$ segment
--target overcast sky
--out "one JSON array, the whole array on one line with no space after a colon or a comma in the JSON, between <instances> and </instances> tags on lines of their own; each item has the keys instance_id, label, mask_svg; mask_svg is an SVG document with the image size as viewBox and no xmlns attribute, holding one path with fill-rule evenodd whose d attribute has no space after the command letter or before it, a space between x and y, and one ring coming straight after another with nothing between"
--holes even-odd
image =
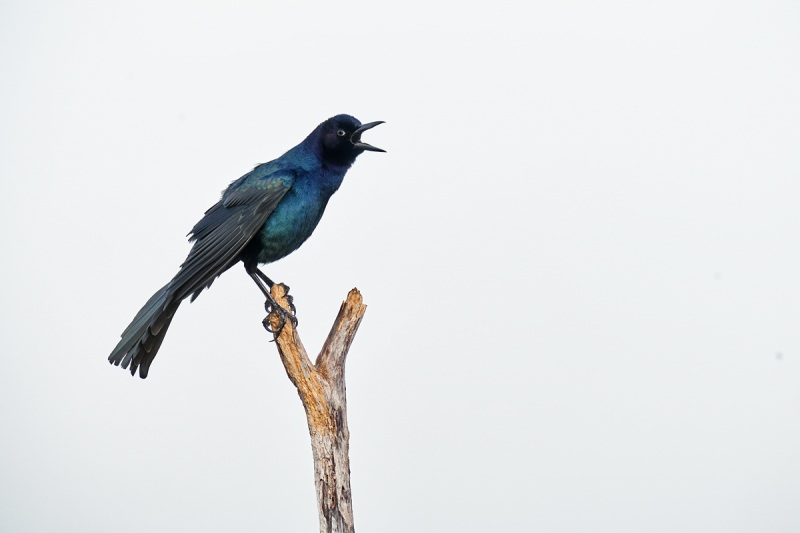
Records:
<instances>
[{"instance_id":1,"label":"overcast sky","mask_svg":"<svg viewBox=\"0 0 800 533\"><path fill-rule=\"evenodd\" d=\"M241 267L234 267L192 304L182 306L146 381L106 363L119 335L147 298L173 276L190 248L184 236L230 181L299 143L319 122L338 113L387 122L364 137L389 153L364 153L352 168L312 238L293 255L263 270L292 287L305 346L316 354L349 288L359 287L369 307L347 362L354 523L360 532L800 532L800 6L797 2L529 2L384 4L361 2L49 2L5 1L0 8L0 170L4 186L0 316L0 530L11 532L310 532L317 528L312 461L303 408L262 325L263 299Z\"/></svg>"}]
</instances>

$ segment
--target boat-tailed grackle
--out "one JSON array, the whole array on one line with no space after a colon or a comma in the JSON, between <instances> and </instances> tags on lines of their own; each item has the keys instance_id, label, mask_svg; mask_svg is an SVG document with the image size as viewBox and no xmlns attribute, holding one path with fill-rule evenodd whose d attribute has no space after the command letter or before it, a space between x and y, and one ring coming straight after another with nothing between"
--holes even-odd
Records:
<instances>
[{"instance_id":1,"label":"boat-tailed grackle","mask_svg":"<svg viewBox=\"0 0 800 533\"><path fill-rule=\"evenodd\" d=\"M211 207L189 233L193 246L174 278L151 297L121 335L121 339L108 358L111 363L130 369L132 376L139 370L140 378L146 378L151 364L159 349L172 319L181 302L188 297L193 300L219 276L238 262L242 262L246 271L267 299L268 309L282 313L284 324L287 317L296 322L295 317L272 300L269 289L274 283L257 267L285 257L299 247L314 231L332 194L339 188L347 171L358 156L365 151L384 151L362 141L360 136L365 131L384 122L380 121L363 124L350 115L336 115L317 126L305 140L275 160L262 164L229 185L218 202Z\"/></svg>"}]
</instances>

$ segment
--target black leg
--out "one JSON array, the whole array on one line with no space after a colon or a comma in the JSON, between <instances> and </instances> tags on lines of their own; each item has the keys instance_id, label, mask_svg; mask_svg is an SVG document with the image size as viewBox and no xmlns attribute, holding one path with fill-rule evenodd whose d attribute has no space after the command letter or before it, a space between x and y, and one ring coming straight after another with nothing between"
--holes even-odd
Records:
<instances>
[{"instance_id":1,"label":"black leg","mask_svg":"<svg viewBox=\"0 0 800 533\"><path fill-rule=\"evenodd\" d=\"M274 284L274 282L259 269L256 266L255 270L255 274L265 282L270 289L271 289ZM286 295L290 308L292 315L296 315L296 309L293 303L293 297L288 294L290 287L284 284L283 285L286 291ZM293 321L296 327L297 323L296 316Z\"/></svg>"},{"instance_id":2,"label":"black leg","mask_svg":"<svg viewBox=\"0 0 800 533\"><path fill-rule=\"evenodd\" d=\"M261 270L256 267L254 270L256 275L264 281L270 289L271 289L274 284L274 282L261 271ZM289 288L287 285L286 289L288 293Z\"/></svg>"},{"instance_id":3,"label":"black leg","mask_svg":"<svg viewBox=\"0 0 800 533\"><path fill-rule=\"evenodd\" d=\"M264 283L257 275L255 272L248 271L248 275L250 276L267 299L274 303L274 300L272 299L270 290L273 284L271 282L267 287ZM258 270L255 271L258 272Z\"/></svg>"},{"instance_id":4,"label":"black leg","mask_svg":"<svg viewBox=\"0 0 800 533\"><path fill-rule=\"evenodd\" d=\"M270 289L275 284L266 275L257 268L249 268L245 267L248 274L253 280L266 298L265 310L269 313L276 311L281 317L281 323L277 330L272 330L267 319L265 322L265 327L274 334L279 335L285 325L287 318L291 320L295 328L298 323L297 319L294 315L296 309L294 305L292 296L288 294L289 287L284 285L287 292L287 299L291 308L291 312L287 311L276 302L271 295Z\"/></svg>"}]
</instances>

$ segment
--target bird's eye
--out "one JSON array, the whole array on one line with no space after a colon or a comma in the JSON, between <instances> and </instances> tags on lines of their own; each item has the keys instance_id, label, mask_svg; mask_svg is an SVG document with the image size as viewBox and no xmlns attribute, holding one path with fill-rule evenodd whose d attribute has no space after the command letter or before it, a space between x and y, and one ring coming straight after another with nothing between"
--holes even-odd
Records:
<instances>
[{"instance_id":1,"label":"bird's eye","mask_svg":"<svg viewBox=\"0 0 800 533\"><path fill-rule=\"evenodd\" d=\"M336 132L339 137L344 137L346 134L345 130L341 129L340 129Z\"/></svg>"}]
</instances>

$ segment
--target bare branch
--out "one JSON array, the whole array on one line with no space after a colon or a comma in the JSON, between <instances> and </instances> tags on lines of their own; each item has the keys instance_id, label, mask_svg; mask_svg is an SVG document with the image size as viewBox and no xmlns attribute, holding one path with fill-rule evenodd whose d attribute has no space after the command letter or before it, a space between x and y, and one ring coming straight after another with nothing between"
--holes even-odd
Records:
<instances>
[{"instance_id":1,"label":"bare branch","mask_svg":"<svg viewBox=\"0 0 800 533\"><path fill-rule=\"evenodd\" d=\"M349 433L346 414L346 390L344 376L344 369L347 354L366 310L358 289L352 289L343 304L317 359L316 365L312 364L294 327L288 320L276 340L280 356L288 376L297 389L305 410L311 439L315 470L315 478L321 533L354 533L349 466ZM289 308L285 286L276 283L271 290L272 297L285 309ZM273 311L265 320L265 328L268 320L272 330L277 330L281 324L281 317Z\"/></svg>"},{"instance_id":2,"label":"bare branch","mask_svg":"<svg viewBox=\"0 0 800 533\"><path fill-rule=\"evenodd\" d=\"M342 304L336 319L316 361L316 369L332 379L338 379L336 372L344 372L346 357L362 319L366 311L366 306L363 302L360 292L354 288L349 293L346 300Z\"/></svg>"}]
</instances>

